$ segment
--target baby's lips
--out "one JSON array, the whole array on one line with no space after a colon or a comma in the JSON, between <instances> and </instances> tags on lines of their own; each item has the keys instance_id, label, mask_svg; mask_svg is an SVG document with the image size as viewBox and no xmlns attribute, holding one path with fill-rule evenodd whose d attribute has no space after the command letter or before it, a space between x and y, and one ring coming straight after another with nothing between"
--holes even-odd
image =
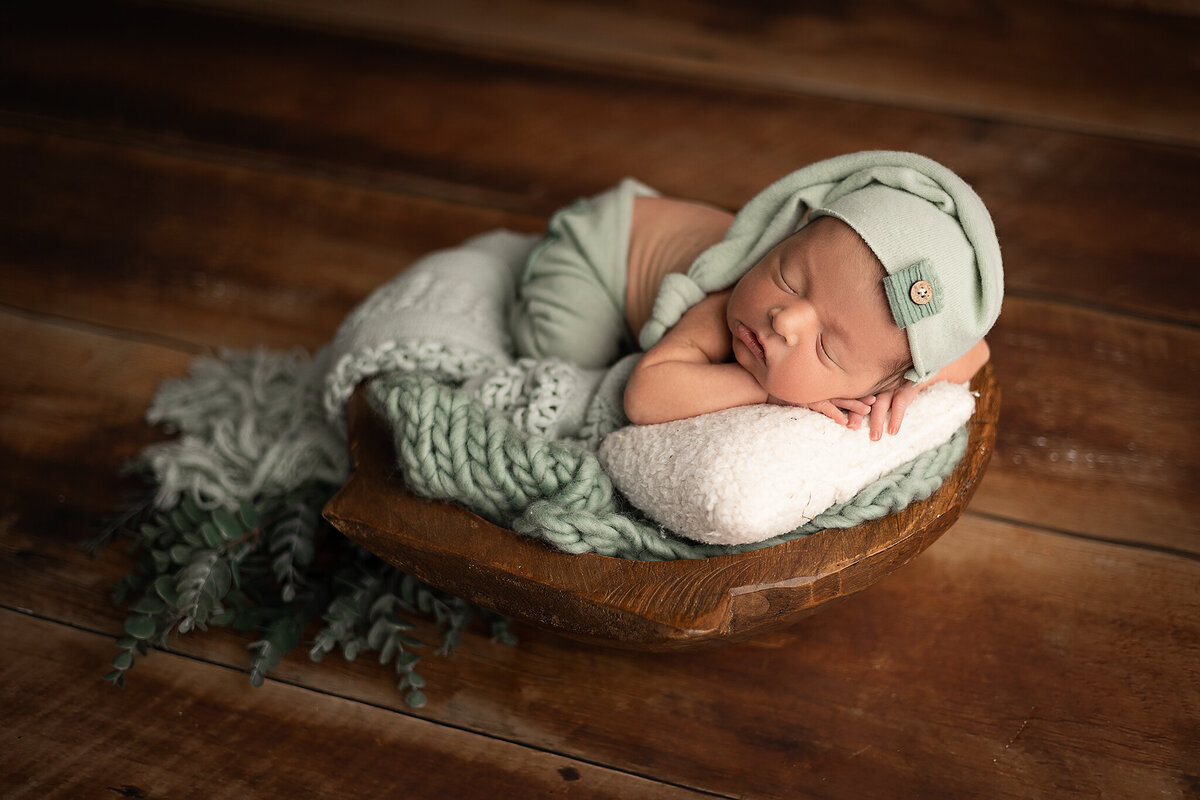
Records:
<instances>
[{"instance_id":1,"label":"baby's lips","mask_svg":"<svg viewBox=\"0 0 1200 800\"><path fill-rule=\"evenodd\" d=\"M756 333L743 323L738 322L737 329L737 334L739 338L743 343L755 356L760 361L765 361L765 350Z\"/></svg>"}]
</instances>

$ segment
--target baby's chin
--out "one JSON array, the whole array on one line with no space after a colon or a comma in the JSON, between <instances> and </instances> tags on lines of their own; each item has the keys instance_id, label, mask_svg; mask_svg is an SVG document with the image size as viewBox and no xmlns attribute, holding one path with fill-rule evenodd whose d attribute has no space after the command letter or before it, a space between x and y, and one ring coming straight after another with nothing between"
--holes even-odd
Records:
<instances>
[{"instance_id":1,"label":"baby's chin","mask_svg":"<svg viewBox=\"0 0 1200 800\"><path fill-rule=\"evenodd\" d=\"M807 392L803 393L795 393L777 394L771 391L770 387L763 385L760 380L760 385L768 394L768 402L779 405L798 406L804 406L822 402L828 399L826 396Z\"/></svg>"},{"instance_id":2,"label":"baby's chin","mask_svg":"<svg viewBox=\"0 0 1200 800\"><path fill-rule=\"evenodd\" d=\"M760 380L760 385L766 390L772 402L782 405L803 406L810 405L841 397L841 395L831 394L828 387L820 387L803 391L783 392L773 392L770 386L765 385Z\"/></svg>"},{"instance_id":3,"label":"baby's chin","mask_svg":"<svg viewBox=\"0 0 1200 800\"><path fill-rule=\"evenodd\" d=\"M741 367L751 374L759 385L768 395L768 402L775 405L796 406L806 406L835 399L842 396L829 393L830 389L819 387L798 393L776 394L763 378L761 365L756 362L748 350L742 348L741 352L735 352L734 359Z\"/></svg>"},{"instance_id":4,"label":"baby's chin","mask_svg":"<svg viewBox=\"0 0 1200 800\"><path fill-rule=\"evenodd\" d=\"M820 398L809 400L802 400L784 399L768 393L768 403L776 405L789 406L808 406L816 403L823 402L825 398Z\"/></svg>"}]
</instances>

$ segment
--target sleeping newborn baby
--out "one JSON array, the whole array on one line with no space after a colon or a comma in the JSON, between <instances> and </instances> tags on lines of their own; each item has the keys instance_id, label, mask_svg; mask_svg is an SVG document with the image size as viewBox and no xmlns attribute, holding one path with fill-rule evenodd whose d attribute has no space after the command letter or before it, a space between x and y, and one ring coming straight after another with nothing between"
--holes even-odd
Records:
<instances>
[{"instance_id":1,"label":"sleeping newborn baby","mask_svg":"<svg viewBox=\"0 0 1200 800\"><path fill-rule=\"evenodd\" d=\"M634 180L557 212L523 268L511 325L519 355L564 358L586 367L602 367L640 346L645 352L625 387L625 411L632 423L645 424L675 420L742 405L773 403L808 407L855 429L869 413L871 439L898 432L906 409L919 390L938 380L966 381L989 359L984 335L998 317L1003 288L1000 254L991 219L977 194L948 168L916 154L876 151L838 157L810 165L778 181L751 200L736 217L701 203L665 198Z\"/></svg>"}]
</instances>

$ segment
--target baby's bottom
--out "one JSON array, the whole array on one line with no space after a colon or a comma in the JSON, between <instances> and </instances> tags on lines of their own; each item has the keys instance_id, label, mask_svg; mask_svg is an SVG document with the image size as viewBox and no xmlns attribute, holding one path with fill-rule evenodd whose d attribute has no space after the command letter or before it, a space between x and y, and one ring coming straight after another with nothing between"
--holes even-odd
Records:
<instances>
[{"instance_id":1,"label":"baby's bottom","mask_svg":"<svg viewBox=\"0 0 1200 800\"><path fill-rule=\"evenodd\" d=\"M560 357L589 369L607 366L624 353L636 350L636 340L626 321L625 308L629 231L634 197L653 192L629 178L616 187L595 197L580 200L552 215L545 238L536 245L518 279L517 298L509 321L517 355L537 358Z\"/></svg>"}]
</instances>

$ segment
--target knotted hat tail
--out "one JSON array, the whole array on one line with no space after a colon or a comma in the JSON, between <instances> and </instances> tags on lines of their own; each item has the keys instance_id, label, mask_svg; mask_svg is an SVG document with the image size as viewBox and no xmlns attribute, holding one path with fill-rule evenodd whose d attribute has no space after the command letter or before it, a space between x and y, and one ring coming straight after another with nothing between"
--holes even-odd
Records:
<instances>
[{"instance_id":1,"label":"knotted hat tail","mask_svg":"<svg viewBox=\"0 0 1200 800\"><path fill-rule=\"evenodd\" d=\"M669 275L662 282L651 319L641 331L638 343L646 350L707 294L728 288L782 240L819 216L833 216L853 228L881 261L887 273L883 286L896 324L907 333L914 366L905 376L916 383L926 380L980 341L998 317L1003 293L1003 277L1000 250L991 216L975 191L949 168L921 155L893 151L865 151L824 160L795 171L760 192L738 213L724 240L702 253L686 274Z\"/></svg>"}]
</instances>

